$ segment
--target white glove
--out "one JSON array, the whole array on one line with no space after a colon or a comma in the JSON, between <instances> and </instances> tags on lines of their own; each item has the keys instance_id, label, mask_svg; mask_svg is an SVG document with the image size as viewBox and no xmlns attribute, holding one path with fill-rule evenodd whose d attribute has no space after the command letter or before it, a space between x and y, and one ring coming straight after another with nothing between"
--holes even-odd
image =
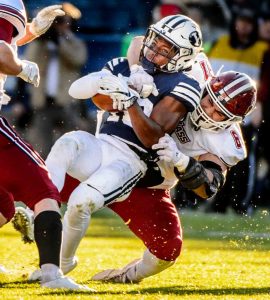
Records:
<instances>
[{"instance_id":1,"label":"white glove","mask_svg":"<svg viewBox=\"0 0 270 300\"><path fill-rule=\"evenodd\" d=\"M39 86L40 79L39 68L37 64L33 62L25 60L22 60L22 71L16 76L19 77L25 81L30 83L37 87Z\"/></svg>"},{"instance_id":2,"label":"white glove","mask_svg":"<svg viewBox=\"0 0 270 300\"><path fill-rule=\"evenodd\" d=\"M121 74L118 74L118 76L112 75L107 76L103 77L99 80L99 87L98 93L110 96L112 98L113 102L113 109L116 109L120 111L128 109L131 106L136 102L139 97L138 93L133 90L129 88L127 82Z\"/></svg>"},{"instance_id":3,"label":"white glove","mask_svg":"<svg viewBox=\"0 0 270 300\"><path fill-rule=\"evenodd\" d=\"M36 36L39 36L45 33L49 28L53 22L56 17L65 15L65 13L62 9L62 5L52 5L42 9L32 21L30 24L30 32Z\"/></svg>"},{"instance_id":4,"label":"white glove","mask_svg":"<svg viewBox=\"0 0 270 300\"><path fill-rule=\"evenodd\" d=\"M183 172L186 168L189 162L189 157L182 153L178 148L175 142L172 137L167 134L165 134L165 136L160 138L158 143L153 145L151 149L158 150L157 153L159 156L160 160L163 160L167 162L173 163L174 166L181 172Z\"/></svg>"},{"instance_id":5,"label":"white glove","mask_svg":"<svg viewBox=\"0 0 270 300\"><path fill-rule=\"evenodd\" d=\"M7 105L10 101L11 100L10 96L9 96L2 91L1 93L0 91L0 108L1 106L2 105Z\"/></svg>"},{"instance_id":6,"label":"white glove","mask_svg":"<svg viewBox=\"0 0 270 300\"><path fill-rule=\"evenodd\" d=\"M142 98L148 98L151 93L155 96L159 95L158 94L158 91L154 82L154 81L153 77L146 72L143 68L144 67L135 64L130 67L131 75L130 73L129 81L130 85L134 86L134 87L138 92Z\"/></svg>"}]
</instances>

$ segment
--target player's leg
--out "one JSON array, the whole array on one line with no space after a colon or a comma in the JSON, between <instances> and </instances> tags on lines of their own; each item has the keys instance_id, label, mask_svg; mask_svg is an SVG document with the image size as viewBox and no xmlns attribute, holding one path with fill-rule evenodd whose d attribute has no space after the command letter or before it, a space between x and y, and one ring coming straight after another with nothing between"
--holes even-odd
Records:
<instances>
[{"instance_id":1,"label":"player's leg","mask_svg":"<svg viewBox=\"0 0 270 300\"><path fill-rule=\"evenodd\" d=\"M5 189L0 186L0 227L1 227L11 220L13 216L15 211L14 207L14 203L12 195L5 190ZM0 274L7 274L8 272L8 270L2 265L0 265Z\"/></svg>"},{"instance_id":2,"label":"player's leg","mask_svg":"<svg viewBox=\"0 0 270 300\"><path fill-rule=\"evenodd\" d=\"M75 253L81 240L85 234L90 222L91 214L107 204L115 200L120 197L126 197L132 188L143 174L141 170L136 165L133 165L123 160L123 153L119 154L116 148L115 154L112 146L110 146L111 156L114 160L114 161L98 170L87 180L83 182L74 190L69 199L66 213L64 217L63 240L61 258L61 268L65 274L72 270L76 266ZM115 159L119 155L119 160Z\"/></svg>"},{"instance_id":3,"label":"player's leg","mask_svg":"<svg viewBox=\"0 0 270 300\"><path fill-rule=\"evenodd\" d=\"M58 139L52 148L46 161L52 180L60 192L62 190L67 171L71 171L72 175L81 180L87 179L91 173L92 173L96 170L100 163L101 150L99 147L99 141L92 135L86 132L80 131L74 131L63 135L62 137ZM13 221L14 228L20 232L24 242L31 242L34 240L33 233L34 224L31 222L32 218L31 212L32 211L18 206Z\"/></svg>"},{"instance_id":4,"label":"player's leg","mask_svg":"<svg viewBox=\"0 0 270 300\"><path fill-rule=\"evenodd\" d=\"M145 278L156 274L173 265L178 256L180 255L182 243L182 236L181 227L178 215L174 206L171 202L168 193L161 190L141 189L135 188L128 199L122 202L118 202L114 203L109 206L112 210L119 214L129 227L144 243L148 249L144 253L142 258L131 263L121 269L113 269L104 271L95 275L92 280L99 280L125 283L132 282L138 282Z\"/></svg>"},{"instance_id":5,"label":"player's leg","mask_svg":"<svg viewBox=\"0 0 270 300\"><path fill-rule=\"evenodd\" d=\"M83 131L73 131L65 134L56 141L51 150L46 160L46 164L53 182L59 191L61 191L64 185L66 173L69 173L73 177L81 181L86 180L100 165L102 155L98 139L93 135Z\"/></svg>"},{"instance_id":6,"label":"player's leg","mask_svg":"<svg viewBox=\"0 0 270 300\"><path fill-rule=\"evenodd\" d=\"M34 229L34 233L39 255L42 274L41 282L42 286L46 287L48 282L57 281L59 288L78 289L85 288L75 283L64 277L59 267L60 263L60 253L62 233L62 225L58 205L60 198L59 193L51 181L44 162L37 152L29 145L22 140L4 119L0 118L0 147L6 150L1 152L0 159L1 168L0 179L1 185L6 189L11 192L14 198L20 200L35 212ZM54 289L55 285L50 287Z\"/></svg>"}]
</instances>

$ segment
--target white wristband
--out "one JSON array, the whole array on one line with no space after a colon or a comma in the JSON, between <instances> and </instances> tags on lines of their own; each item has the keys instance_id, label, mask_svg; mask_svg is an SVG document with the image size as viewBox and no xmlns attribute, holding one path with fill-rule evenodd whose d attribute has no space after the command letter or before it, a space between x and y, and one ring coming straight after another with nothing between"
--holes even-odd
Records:
<instances>
[{"instance_id":1,"label":"white wristband","mask_svg":"<svg viewBox=\"0 0 270 300\"><path fill-rule=\"evenodd\" d=\"M177 163L175 163L175 167L177 168L180 173L183 173L187 167L190 160L190 157L180 152L176 153L179 154L179 159Z\"/></svg>"}]
</instances>

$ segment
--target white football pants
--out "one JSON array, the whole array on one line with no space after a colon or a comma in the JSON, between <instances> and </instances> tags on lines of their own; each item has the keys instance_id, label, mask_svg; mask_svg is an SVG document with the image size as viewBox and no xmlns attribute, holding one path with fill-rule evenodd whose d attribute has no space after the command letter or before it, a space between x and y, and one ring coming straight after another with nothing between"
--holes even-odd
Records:
<instances>
[{"instance_id":1,"label":"white football pants","mask_svg":"<svg viewBox=\"0 0 270 300\"><path fill-rule=\"evenodd\" d=\"M127 198L131 190L146 171L146 166L132 150L124 143L114 137L102 134L98 138L91 134L81 131L74 131L64 135L56 141L47 158L46 163L54 183L60 192L64 185L66 173L82 182L72 193L69 199L63 225L62 262L63 269L74 262L74 258L75 252L90 223L90 218L91 214L105 205L117 200Z\"/></svg>"}]
</instances>

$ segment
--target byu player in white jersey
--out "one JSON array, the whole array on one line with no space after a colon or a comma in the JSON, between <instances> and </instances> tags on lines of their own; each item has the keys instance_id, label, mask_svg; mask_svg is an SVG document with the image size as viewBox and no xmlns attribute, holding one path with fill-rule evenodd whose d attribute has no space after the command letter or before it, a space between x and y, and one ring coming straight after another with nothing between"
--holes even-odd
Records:
<instances>
[{"instance_id":1,"label":"byu player in white jersey","mask_svg":"<svg viewBox=\"0 0 270 300\"><path fill-rule=\"evenodd\" d=\"M111 96L119 112L110 114L101 127L98 137L82 131L67 133L56 142L47 158L46 162L53 180L59 191L63 188L66 173L81 181L80 185L74 190L69 199L67 211L64 217L64 230L61 265L63 272L67 272L75 266L74 256L77 248L89 225L91 213L119 198L127 197L131 190L145 173L147 167L144 157L148 155L149 149L165 133L174 130L179 120L185 116L188 111L193 111L199 102L200 92L199 84L181 71L192 65L195 55L200 52L202 43L200 30L197 24L187 17L178 15L165 18L156 24L151 25L146 37L148 43L143 56L144 62L155 61L159 72L153 75L159 94L154 93L145 99L139 99L138 95L129 88L125 79L115 76L119 73L126 77L131 75L127 60L122 58L115 59L108 63L102 71L88 75L74 82L69 90L72 97L80 99L87 99L99 93ZM141 130L134 120L139 115L147 128L152 134L142 139L137 139L137 130ZM167 111L161 115L160 111ZM171 79L165 81L167 77Z\"/></svg>"}]
</instances>

